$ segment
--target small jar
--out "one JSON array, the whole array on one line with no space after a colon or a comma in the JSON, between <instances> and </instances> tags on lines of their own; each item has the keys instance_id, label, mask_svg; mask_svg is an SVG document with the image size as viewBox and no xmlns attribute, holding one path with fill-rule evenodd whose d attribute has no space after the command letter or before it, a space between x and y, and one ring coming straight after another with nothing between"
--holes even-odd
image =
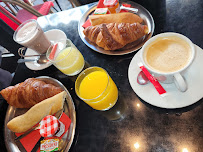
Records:
<instances>
[{"instance_id":1,"label":"small jar","mask_svg":"<svg viewBox=\"0 0 203 152\"><path fill-rule=\"evenodd\" d=\"M108 9L110 13L119 13L120 12L120 8L119 1L117 0L104 0L104 2L103 3L106 8L108 8Z\"/></svg>"},{"instance_id":2,"label":"small jar","mask_svg":"<svg viewBox=\"0 0 203 152\"><path fill-rule=\"evenodd\" d=\"M55 136L60 137L65 131L65 125L61 122L55 117L51 115L47 115L49 116L44 117L40 123L40 128L39 126L40 131L40 135L44 137L51 137Z\"/></svg>"}]
</instances>

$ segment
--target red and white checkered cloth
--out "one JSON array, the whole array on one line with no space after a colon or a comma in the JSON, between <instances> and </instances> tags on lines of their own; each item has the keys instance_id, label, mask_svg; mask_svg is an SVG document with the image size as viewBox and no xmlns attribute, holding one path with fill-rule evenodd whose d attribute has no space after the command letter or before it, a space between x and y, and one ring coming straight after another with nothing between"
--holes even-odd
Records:
<instances>
[{"instance_id":1,"label":"red and white checkered cloth","mask_svg":"<svg viewBox=\"0 0 203 152\"><path fill-rule=\"evenodd\" d=\"M60 124L59 123L58 119L55 117L51 115L47 115L49 116L44 117L40 123L40 128L39 126L41 136L46 137L52 137L56 133L58 129Z\"/></svg>"}]
</instances>

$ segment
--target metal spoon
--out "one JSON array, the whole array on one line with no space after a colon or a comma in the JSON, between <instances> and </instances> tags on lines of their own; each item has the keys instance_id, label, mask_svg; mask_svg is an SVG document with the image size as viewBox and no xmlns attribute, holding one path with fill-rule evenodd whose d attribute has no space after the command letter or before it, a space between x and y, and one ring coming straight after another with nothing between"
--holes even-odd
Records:
<instances>
[{"instance_id":1,"label":"metal spoon","mask_svg":"<svg viewBox=\"0 0 203 152\"><path fill-rule=\"evenodd\" d=\"M36 61L36 59L18 59L17 63L21 63L30 62Z\"/></svg>"},{"instance_id":2,"label":"metal spoon","mask_svg":"<svg viewBox=\"0 0 203 152\"><path fill-rule=\"evenodd\" d=\"M38 64L46 64L49 60L45 57L47 56L42 55L44 56L40 56L40 57L37 61Z\"/></svg>"},{"instance_id":3,"label":"metal spoon","mask_svg":"<svg viewBox=\"0 0 203 152\"><path fill-rule=\"evenodd\" d=\"M16 62L19 63L31 62L35 62L35 61L39 64L46 64L49 60L45 57L47 56L40 56L40 58L32 59L20 59Z\"/></svg>"},{"instance_id":4,"label":"metal spoon","mask_svg":"<svg viewBox=\"0 0 203 152\"><path fill-rule=\"evenodd\" d=\"M138 75L137 78L137 83L141 85L145 85L145 84L149 83L149 80L143 72L142 70Z\"/></svg>"}]
</instances>

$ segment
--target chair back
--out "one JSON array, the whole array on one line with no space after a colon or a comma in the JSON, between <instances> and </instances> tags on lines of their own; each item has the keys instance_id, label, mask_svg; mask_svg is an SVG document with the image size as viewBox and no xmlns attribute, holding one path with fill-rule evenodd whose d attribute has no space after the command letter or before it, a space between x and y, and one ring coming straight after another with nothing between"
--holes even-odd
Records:
<instances>
[{"instance_id":1,"label":"chair back","mask_svg":"<svg viewBox=\"0 0 203 152\"><path fill-rule=\"evenodd\" d=\"M18 29L17 28L21 23L21 21L20 21L13 15L9 12L3 7L0 5L0 18L9 26L14 30Z\"/></svg>"},{"instance_id":2,"label":"chair back","mask_svg":"<svg viewBox=\"0 0 203 152\"><path fill-rule=\"evenodd\" d=\"M38 17L42 16L44 16L32 7L26 3L20 0L0 0L0 2L2 2L12 4L20 7L24 9L34 15Z\"/></svg>"}]
</instances>

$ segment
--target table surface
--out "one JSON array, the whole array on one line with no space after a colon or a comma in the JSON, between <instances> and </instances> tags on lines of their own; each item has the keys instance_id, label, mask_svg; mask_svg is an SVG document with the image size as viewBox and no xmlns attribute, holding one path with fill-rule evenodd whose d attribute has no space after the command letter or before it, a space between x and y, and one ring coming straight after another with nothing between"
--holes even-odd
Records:
<instances>
[{"instance_id":1,"label":"table surface","mask_svg":"<svg viewBox=\"0 0 203 152\"><path fill-rule=\"evenodd\" d=\"M104 152L108 151L113 152L128 152L132 151L147 152L188 152L200 152L203 148L203 108L202 99L193 105L184 108L176 109L164 109L153 106L140 99L133 91L129 83L128 76L128 68L131 60L137 52L126 55L118 56L112 56L101 54L92 50L86 46L80 38L78 32L78 23L83 13L94 4L90 4L79 7L38 18L38 21L45 32L51 29L59 29L65 32L68 38L71 39L76 46L81 52L88 63L92 66L104 67L115 82L119 90L119 101L114 108L106 112L102 112L94 110L78 98L75 93L73 87L74 85L71 80L62 74L53 66L40 71L34 71L30 70L23 64L19 64L16 70L12 85L23 81L28 78L46 75L57 79L63 83L67 88L72 96L76 107L76 115L77 119L76 132L73 143L70 150L72 152ZM164 1L142 0L134 1L146 8L152 15L154 19L155 25L154 35L165 32L177 32L183 34L192 40L193 43L203 48L203 13L202 8L203 4L202 0L189 0L185 1L169 0ZM5 114L7 105L4 100L4 104L0 106L3 108L3 117ZM111 120L118 117L121 118L117 120ZM121 114L115 113L120 110ZM2 127L3 120L0 121Z\"/></svg>"}]
</instances>

